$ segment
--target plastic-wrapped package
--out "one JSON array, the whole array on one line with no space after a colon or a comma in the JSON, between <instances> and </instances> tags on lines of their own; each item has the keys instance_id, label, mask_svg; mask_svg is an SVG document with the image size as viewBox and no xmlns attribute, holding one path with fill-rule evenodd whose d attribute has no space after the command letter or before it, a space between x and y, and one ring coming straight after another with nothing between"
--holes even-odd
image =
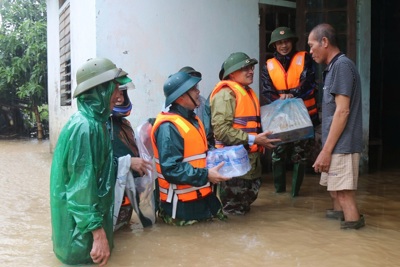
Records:
<instances>
[{"instance_id":1,"label":"plastic-wrapped package","mask_svg":"<svg viewBox=\"0 0 400 267\"><path fill-rule=\"evenodd\" d=\"M154 193L153 195L155 184L154 182L157 177L156 169L155 164L153 158L154 154L151 142L151 136L152 124L147 120L138 126L136 130L136 140L139 151L140 157L146 160L154 162L153 163L152 171L148 171L143 177L139 177L134 179L136 189L139 195L139 208L142 213L145 217L150 219L153 224L155 223L155 206Z\"/></svg>"},{"instance_id":2,"label":"plastic-wrapped package","mask_svg":"<svg viewBox=\"0 0 400 267\"><path fill-rule=\"evenodd\" d=\"M261 122L263 131L270 131L274 132L267 138L278 138L283 141L275 143L277 145L314 137L314 131L312 122L302 99L298 98L290 98L283 100L277 100L268 105L262 106L260 110L261 114Z\"/></svg>"},{"instance_id":3,"label":"plastic-wrapped package","mask_svg":"<svg viewBox=\"0 0 400 267\"><path fill-rule=\"evenodd\" d=\"M118 168L115 189L115 199L113 225L114 225L114 232L127 223L125 221L119 222L120 210L123 209L122 204L125 195L127 196L133 209L136 213L143 227L147 227L152 225L156 222L155 211L154 187L155 183L154 182L157 176L156 171L155 164L153 160L153 152L150 138L152 126L150 122L146 121L137 127L136 142L139 152L141 158L153 162L153 171L148 170L144 176L140 177L133 177L131 169L131 155L128 155L118 158Z\"/></svg>"},{"instance_id":4,"label":"plastic-wrapped package","mask_svg":"<svg viewBox=\"0 0 400 267\"><path fill-rule=\"evenodd\" d=\"M234 177L241 176L247 173L251 168L250 162L249 160L248 153L243 145L229 146L208 151L207 156L207 168L211 168L218 165L222 162L226 162L220 170L219 168L219 173L227 177Z\"/></svg>"},{"instance_id":5,"label":"plastic-wrapped package","mask_svg":"<svg viewBox=\"0 0 400 267\"><path fill-rule=\"evenodd\" d=\"M139 151L140 157L144 159L149 161L153 161L154 154L151 141L151 135L152 125L147 119L146 121L139 125L136 130L136 140ZM149 181L146 181L146 179L142 179L143 183L148 183L148 182L152 183L157 177L157 174L154 167L153 172L149 173L149 178L148 176Z\"/></svg>"}]
</instances>

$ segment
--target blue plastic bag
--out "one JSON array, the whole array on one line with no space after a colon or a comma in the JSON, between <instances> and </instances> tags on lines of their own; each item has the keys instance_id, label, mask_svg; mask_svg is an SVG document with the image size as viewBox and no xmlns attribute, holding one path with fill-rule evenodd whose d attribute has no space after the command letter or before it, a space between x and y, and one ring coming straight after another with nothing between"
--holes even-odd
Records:
<instances>
[{"instance_id":1,"label":"blue plastic bag","mask_svg":"<svg viewBox=\"0 0 400 267\"><path fill-rule=\"evenodd\" d=\"M283 141L274 144L278 145L305 139L314 138L314 130L312 122L302 99L298 98L290 98L283 100L277 100L268 105L261 106L261 122L263 131L270 131L274 132L267 138L278 138Z\"/></svg>"}]
</instances>

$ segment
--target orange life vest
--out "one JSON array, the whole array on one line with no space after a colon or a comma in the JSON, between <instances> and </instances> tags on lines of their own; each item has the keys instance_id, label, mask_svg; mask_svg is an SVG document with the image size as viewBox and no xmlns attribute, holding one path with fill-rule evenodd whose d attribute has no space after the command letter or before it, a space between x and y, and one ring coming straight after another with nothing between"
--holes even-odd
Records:
<instances>
[{"instance_id":1,"label":"orange life vest","mask_svg":"<svg viewBox=\"0 0 400 267\"><path fill-rule=\"evenodd\" d=\"M235 82L228 80L221 80L215 87L212 92L210 96L210 100L223 88L229 87L236 95L236 104L234 118L232 127L238 129L242 130L248 133L248 134L256 136L256 135L261 132L260 106L256 95L252 89L247 90L239 84ZM250 152L262 151L262 147L254 144L250 148ZM219 148L225 145L220 141L216 139L216 147Z\"/></svg>"},{"instance_id":2,"label":"orange life vest","mask_svg":"<svg viewBox=\"0 0 400 267\"><path fill-rule=\"evenodd\" d=\"M159 159L159 154L154 134L160 125L165 122L171 122L178 130L184 141L184 149L183 162L187 162L195 168L206 168L206 152L208 148L203 122L196 116L196 120L198 121L200 128L198 129L183 117L177 114L165 112L161 112L157 117L152 129L151 136L152 143L158 176L158 180L160 195L160 200L164 202L173 203L172 217L175 218L177 205L178 201L186 202L203 198L211 194L212 190L211 186L209 182L205 185L201 187L195 187L190 185L172 184L167 181L162 174Z\"/></svg>"},{"instance_id":3,"label":"orange life vest","mask_svg":"<svg viewBox=\"0 0 400 267\"><path fill-rule=\"evenodd\" d=\"M289 89L298 87L300 84L300 80L301 74L304 69L305 56L306 52L302 51L296 53L293 57L286 73L284 68L279 61L275 58L268 59L266 63L267 69L271 78L272 82L279 94L285 94L282 92ZM314 94L314 88L311 92L303 101L308 110L309 116L313 115L317 113L317 109L316 102ZM281 93L278 91L282 91Z\"/></svg>"}]
</instances>

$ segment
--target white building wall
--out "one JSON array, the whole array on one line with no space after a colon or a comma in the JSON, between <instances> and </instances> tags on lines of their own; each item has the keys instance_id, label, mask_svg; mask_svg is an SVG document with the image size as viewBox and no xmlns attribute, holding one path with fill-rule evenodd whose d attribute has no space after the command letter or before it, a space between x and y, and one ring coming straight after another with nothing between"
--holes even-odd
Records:
<instances>
[{"instance_id":1,"label":"white building wall","mask_svg":"<svg viewBox=\"0 0 400 267\"><path fill-rule=\"evenodd\" d=\"M224 60L233 52L240 51L258 59L259 51L258 12L258 0L203 0L199 1L177 0L149 0L145 1L133 0L70 0L71 16L71 56L72 90L76 87L76 71L83 62L92 57L106 57L128 72L137 88L128 93L134 107L129 118L134 128L149 117L155 117L162 108L164 103L163 84L169 75L176 72L183 66L190 65L203 74L203 79L200 83L201 94L207 97L218 80L218 74ZM58 16L59 14L58 1L47 0L48 19L49 97L51 152L54 148L60 131L71 115L78 109L74 99L71 107L60 107L60 88ZM255 68L253 88L258 92L259 84L258 68Z\"/></svg>"},{"instance_id":2,"label":"white building wall","mask_svg":"<svg viewBox=\"0 0 400 267\"><path fill-rule=\"evenodd\" d=\"M47 46L48 68L48 103L49 113L50 147L50 151L53 151L54 146L60 131L60 129L64 123L64 120L60 119L60 84L59 65L60 67L59 58L59 41L58 36L59 18L58 20L59 12L58 1L47 0Z\"/></svg>"},{"instance_id":3,"label":"white building wall","mask_svg":"<svg viewBox=\"0 0 400 267\"><path fill-rule=\"evenodd\" d=\"M163 92L163 85L168 76L176 72L183 66L190 65L202 73L203 79L200 83L201 94L206 98L219 80L218 74L224 60L233 52L241 51L258 59L259 51L258 12L258 0L203 0L199 1L177 0L160 1L156 0L141 1L119 0L117 7L114 0L97 0L97 47L98 55L110 58L129 73L136 86L129 94L133 106L133 110L129 118L134 128L148 117L155 117L163 107L165 99ZM258 71L256 67L253 88L258 92Z\"/></svg>"}]
</instances>

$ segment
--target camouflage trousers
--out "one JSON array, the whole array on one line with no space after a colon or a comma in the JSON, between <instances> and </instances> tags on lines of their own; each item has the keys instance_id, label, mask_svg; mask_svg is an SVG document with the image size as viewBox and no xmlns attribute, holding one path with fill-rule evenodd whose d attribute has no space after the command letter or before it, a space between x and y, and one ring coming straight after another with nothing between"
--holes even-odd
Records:
<instances>
[{"instance_id":1,"label":"camouflage trousers","mask_svg":"<svg viewBox=\"0 0 400 267\"><path fill-rule=\"evenodd\" d=\"M226 214L230 214L243 215L250 210L250 205L257 199L259 190L261 185L261 178L257 178L252 180L236 178L235 177L230 180L220 184L220 197L223 207L223 212Z\"/></svg>"},{"instance_id":2,"label":"camouflage trousers","mask_svg":"<svg viewBox=\"0 0 400 267\"><path fill-rule=\"evenodd\" d=\"M305 156L306 154L306 147L309 147L309 143L312 143L307 139L305 140L295 141L295 142L279 145L273 150L272 157L272 162L273 164L277 162L285 162L290 159L291 163L304 163L306 160Z\"/></svg>"},{"instance_id":3,"label":"camouflage trousers","mask_svg":"<svg viewBox=\"0 0 400 267\"><path fill-rule=\"evenodd\" d=\"M218 220L225 221L228 217L223 213L222 209L218 210L217 214L214 216L210 218L202 220L186 220L173 218L169 215L160 207L158 211L158 217L163 220L164 223L175 226L183 226L192 225L196 223L207 221L211 221L215 219L220 219Z\"/></svg>"}]
</instances>

